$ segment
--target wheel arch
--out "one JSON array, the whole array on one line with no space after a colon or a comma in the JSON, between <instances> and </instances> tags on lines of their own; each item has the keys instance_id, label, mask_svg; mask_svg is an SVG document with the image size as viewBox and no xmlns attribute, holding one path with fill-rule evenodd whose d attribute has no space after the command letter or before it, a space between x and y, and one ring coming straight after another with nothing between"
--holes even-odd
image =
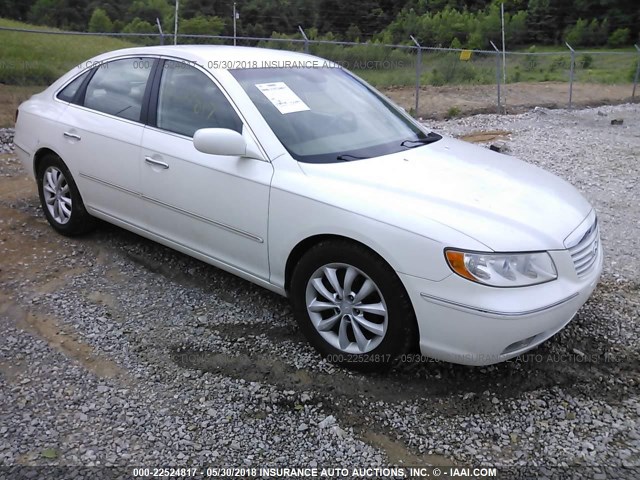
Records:
<instances>
[{"instance_id":1,"label":"wheel arch","mask_svg":"<svg viewBox=\"0 0 640 480\"><path fill-rule=\"evenodd\" d=\"M411 313L403 317L408 321L405 347L407 352L411 352L418 351L420 337L417 316L411 297L408 293L407 288L401 277L397 274L396 270L376 249L364 242L345 235L333 234L316 234L308 237L302 240L295 245L288 257L285 266L285 290L290 297L291 295L291 283L296 264L304 255L320 243L332 241L342 242L346 242L364 249L389 267L390 271L395 275L399 286L404 292L404 298L406 303L406 307Z\"/></svg>"},{"instance_id":2,"label":"wheel arch","mask_svg":"<svg viewBox=\"0 0 640 480\"><path fill-rule=\"evenodd\" d=\"M57 156L64 162L60 156L55 151L48 147L40 147L35 153L33 159L33 174L37 177L38 168L44 157L48 155L48 154L52 154Z\"/></svg>"},{"instance_id":3,"label":"wheel arch","mask_svg":"<svg viewBox=\"0 0 640 480\"><path fill-rule=\"evenodd\" d=\"M393 268L385 258L378 252L370 246L362 242L346 236L335 234L316 234L299 241L291 251L287 259L285 266L285 281L284 288L288 295L290 288L290 284L295 266L302 257L312 248L319 243L333 240L340 241L346 241L360 246L366 249L381 259L393 270Z\"/></svg>"}]
</instances>

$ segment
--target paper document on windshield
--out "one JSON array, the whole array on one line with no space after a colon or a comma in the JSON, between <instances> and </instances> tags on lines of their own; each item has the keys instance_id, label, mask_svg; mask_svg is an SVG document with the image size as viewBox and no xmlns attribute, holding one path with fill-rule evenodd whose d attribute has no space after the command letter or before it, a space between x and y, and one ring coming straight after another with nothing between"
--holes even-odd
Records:
<instances>
[{"instance_id":1,"label":"paper document on windshield","mask_svg":"<svg viewBox=\"0 0 640 480\"><path fill-rule=\"evenodd\" d=\"M280 112L281 114L285 114L311 110L298 96L283 82L274 82L270 83L256 84L256 86L266 97Z\"/></svg>"}]
</instances>

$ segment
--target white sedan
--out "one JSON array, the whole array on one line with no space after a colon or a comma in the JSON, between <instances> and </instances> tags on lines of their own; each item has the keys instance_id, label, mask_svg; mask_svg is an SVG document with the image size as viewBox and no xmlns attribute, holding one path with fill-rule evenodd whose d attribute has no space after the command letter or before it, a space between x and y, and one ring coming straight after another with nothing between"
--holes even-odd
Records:
<instances>
[{"instance_id":1,"label":"white sedan","mask_svg":"<svg viewBox=\"0 0 640 480\"><path fill-rule=\"evenodd\" d=\"M35 176L44 213L53 228L66 236L84 233L97 217L156 241L290 298L299 327L318 352L339 364L371 368L384 365L417 349L425 356L461 364L484 365L504 361L537 346L567 325L594 290L603 266L596 215L589 203L567 182L522 161L431 132L359 78L321 58L290 52L251 48L208 46L172 46L127 49L104 54L82 64L18 107L15 140L17 152L26 169Z\"/></svg>"}]
</instances>

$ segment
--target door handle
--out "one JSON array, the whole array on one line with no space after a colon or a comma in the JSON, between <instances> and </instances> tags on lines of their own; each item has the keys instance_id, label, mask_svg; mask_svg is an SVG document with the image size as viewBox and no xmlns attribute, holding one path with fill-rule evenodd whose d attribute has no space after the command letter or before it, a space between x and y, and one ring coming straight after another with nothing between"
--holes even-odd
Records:
<instances>
[{"instance_id":1,"label":"door handle","mask_svg":"<svg viewBox=\"0 0 640 480\"><path fill-rule=\"evenodd\" d=\"M146 163L154 166L158 166L164 169L169 169L169 165L167 163L157 160L154 159L150 157L145 157L145 161Z\"/></svg>"},{"instance_id":2,"label":"door handle","mask_svg":"<svg viewBox=\"0 0 640 480\"><path fill-rule=\"evenodd\" d=\"M75 140L80 141L81 139L81 137L79 135L68 132L64 132L63 135L64 137Z\"/></svg>"}]
</instances>

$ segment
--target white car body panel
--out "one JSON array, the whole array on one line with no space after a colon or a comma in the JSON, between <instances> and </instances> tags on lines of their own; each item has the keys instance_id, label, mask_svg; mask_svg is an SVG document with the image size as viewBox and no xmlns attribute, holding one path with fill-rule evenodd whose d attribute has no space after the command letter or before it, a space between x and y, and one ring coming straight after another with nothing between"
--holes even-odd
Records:
<instances>
[{"instance_id":1,"label":"white car body panel","mask_svg":"<svg viewBox=\"0 0 640 480\"><path fill-rule=\"evenodd\" d=\"M55 94L80 72L76 68L21 106L15 133L16 152L27 170L33 174L36 155L45 148L58 154L70 168L89 213L233 273L286 296L287 292L287 264L296 246L313 237L332 235L359 241L385 259L401 279L417 316L421 352L434 358L474 365L500 362L534 347L564 327L593 291L602 269L603 253L596 240L594 254L597 260L587 274L578 276L569 250L596 221L591 206L573 186L549 173L513 158L452 139L380 157L348 162L315 164L297 162L285 149L236 79L220 64L291 60L322 61L315 57L283 51L205 46L133 48L92 58L92 64L128 56L180 59L215 68L200 68L220 87L244 123L243 135L257 158L212 156L196 151L191 139L58 100ZM529 287L497 288L471 282L452 272L445 260L444 249L450 247L468 251L497 252L549 251L558 272L557 280ZM166 164L168 169L149 162L147 158Z\"/></svg>"},{"instance_id":2,"label":"white car body panel","mask_svg":"<svg viewBox=\"0 0 640 480\"><path fill-rule=\"evenodd\" d=\"M517 159L450 138L445 138L433 144L362 162L337 163L328 165L301 164L302 170L322 183L336 183L336 190L347 182L350 196L345 202L367 209L370 214L383 215L383 210L397 218L398 212L403 216L401 224L428 236L433 230L431 224L424 228L422 222L437 222L461 232L473 232L472 236L484 245L484 251L512 251L515 243L522 251L564 249L563 240L589 213L591 206L571 185L546 171ZM353 184L353 178L358 178L358 184Z\"/></svg>"},{"instance_id":3,"label":"white car body panel","mask_svg":"<svg viewBox=\"0 0 640 480\"><path fill-rule=\"evenodd\" d=\"M88 207L129 222L137 223L143 220L143 207L140 197L140 164L134 160L140 156L140 148L144 126L138 123L95 112L76 105L69 105L59 120L64 130L62 134L64 141L57 153L64 159L69 159L67 165L72 172L78 172L73 176L83 196L83 200ZM65 136L65 134L76 135L81 139Z\"/></svg>"},{"instance_id":4,"label":"white car body panel","mask_svg":"<svg viewBox=\"0 0 640 480\"><path fill-rule=\"evenodd\" d=\"M165 132L155 128L145 128L140 161L142 194L147 204L144 208L147 216L145 227L163 236L265 280L269 279L267 239L269 192L273 168L269 162L247 158L207 155L196 150L190 138ZM166 163L168 168L157 167L144 161L148 157Z\"/></svg>"}]
</instances>

